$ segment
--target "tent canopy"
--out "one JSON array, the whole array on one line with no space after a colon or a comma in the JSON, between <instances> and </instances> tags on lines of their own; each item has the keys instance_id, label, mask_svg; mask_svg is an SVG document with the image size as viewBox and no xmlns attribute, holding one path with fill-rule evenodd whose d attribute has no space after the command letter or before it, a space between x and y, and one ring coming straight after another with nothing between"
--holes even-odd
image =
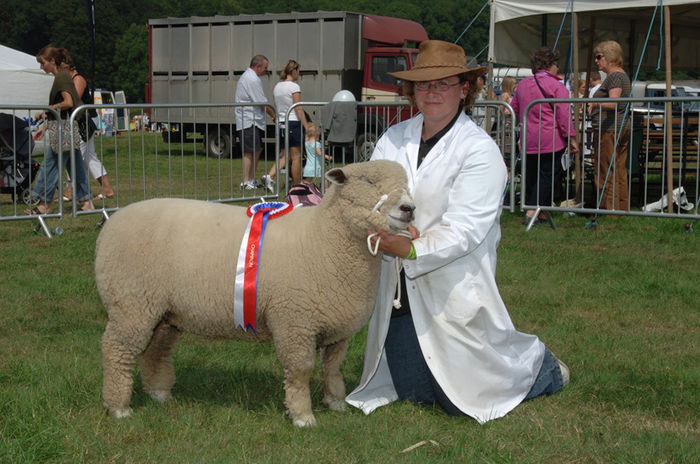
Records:
<instances>
[{"instance_id":1,"label":"tent canopy","mask_svg":"<svg viewBox=\"0 0 700 464\"><path fill-rule=\"evenodd\" d=\"M530 53L544 45L554 46L565 13L566 15L557 46L563 61L568 56L571 40L571 10L578 14L579 55L582 67L591 59L590 34L592 29L594 45L605 40L616 40L623 48L624 66L629 71L634 71L642 57L642 67L646 69L656 69L663 43L663 28L661 24L662 8L658 8L645 52L644 45L657 2L653 0L532 0L525 1L507 0L491 0L491 9L489 47L489 61L496 63L521 67L530 67ZM672 66L674 70L700 70L700 34L696 33L700 25L700 1L664 0L662 5L670 7L671 27Z\"/></svg>"},{"instance_id":2,"label":"tent canopy","mask_svg":"<svg viewBox=\"0 0 700 464\"><path fill-rule=\"evenodd\" d=\"M0 105L20 106L25 105L47 105L50 91L53 81L53 76L45 73L40 69L35 57L8 47L0 45L0 89ZM9 109L0 109L0 112L11 113Z\"/></svg>"}]
</instances>

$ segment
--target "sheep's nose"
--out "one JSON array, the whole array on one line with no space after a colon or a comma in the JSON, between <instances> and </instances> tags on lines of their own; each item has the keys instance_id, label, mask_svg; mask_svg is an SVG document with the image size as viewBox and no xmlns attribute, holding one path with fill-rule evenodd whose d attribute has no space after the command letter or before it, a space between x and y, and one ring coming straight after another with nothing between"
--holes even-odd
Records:
<instances>
[{"instance_id":1,"label":"sheep's nose","mask_svg":"<svg viewBox=\"0 0 700 464\"><path fill-rule=\"evenodd\" d=\"M400 209L402 212L411 213L415 210L415 206L410 204L405 204L405 203L401 205L400 204Z\"/></svg>"}]
</instances>

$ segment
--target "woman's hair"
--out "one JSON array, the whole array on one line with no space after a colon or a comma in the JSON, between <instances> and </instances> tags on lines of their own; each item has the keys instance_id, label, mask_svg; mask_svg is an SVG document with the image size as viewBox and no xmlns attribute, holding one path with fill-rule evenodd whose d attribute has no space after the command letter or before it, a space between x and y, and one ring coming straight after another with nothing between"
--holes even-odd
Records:
<instances>
[{"instance_id":1,"label":"woman's hair","mask_svg":"<svg viewBox=\"0 0 700 464\"><path fill-rule=\"evenodd\" d=\"M473 72L469 72L458 75L460 83L468 82L469 84L466 97L461 100L462 105L465 112L469 112L479 90L477 84L477 79L481 76L477 73ZM414 81L403 81L402 86L403 95L407 98L412 105L415 105Z\"/></svg>"},{"instance_id":2,"label":"woman's hair","mask_svg":"<svg viewBox=\"0 0 700 464\"><path fill-rule=\"evenodd\" d=\"M280 76L281 80L285 80L294 70L299 69L300 65L294 60L290 59L287 63L285 67L280 74Z\"/></svg>"},{"instance_id":3,"label":"woman's hair","mask_svg":"<svg viewBox=\"0 0 700 464\"><path fill-rule=\"evenodd\" d=\"M610 64L622 67L623 61L623 57L622 48L618 42L610 40L602 42L597 45L594 50L594 55L599 53L603 54L606 60Z\"/></svg>"},{"instance_id":4,"label":"woman's hair","mask_svg":"<svg viewBox=\"0 0 700 464\"><path fill-rule=\"evenodd\" d=\"M535 51L531 56L531 69L533 74L540 70L547 70L553 65L558 63L560 59L559 52L550 48L544 47Z\"/></svg>"},{"instance_id":5,"label":"woman's hair","mask_svg":"<svg viewBox=\"0 0 700 464\"><path fill-rule=\"evenodd\" d=\"M501 90L502 92L506 92L512 95L515 89L517 84L517 80L515 77L511 76L506 76L501 83Z\"/></svg>"},{"instance_id":6,"label":"woman's hair","mask_svg":"<svg viewBox=\"0 0 700 464\"><path fill-rule=\"evenodd\" d=\"M38 52L36 56L37 62L48 61L53 60L58 69L73 69L73 64L68 51L64 48L59 48L52 45L47 45Z\"/></svg>"}]
</instances>

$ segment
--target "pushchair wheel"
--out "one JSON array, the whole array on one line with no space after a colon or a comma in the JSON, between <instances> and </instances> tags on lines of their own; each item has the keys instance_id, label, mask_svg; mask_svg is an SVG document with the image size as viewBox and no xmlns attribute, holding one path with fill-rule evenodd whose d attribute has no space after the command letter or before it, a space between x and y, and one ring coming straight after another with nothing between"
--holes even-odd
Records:
<instances>
[{"instance_id":1,"label":"pushchair wheel","mask_svg":"<svg viewBox=\"0 0 700 464\"><path fill-rule=\"evenodd\" d=\"M31 189L24 189L21 194L21 199L24 203L30 207L35 207L40 203L40 199L38 195L34 194Z\"/></svg>"}]
</instances>

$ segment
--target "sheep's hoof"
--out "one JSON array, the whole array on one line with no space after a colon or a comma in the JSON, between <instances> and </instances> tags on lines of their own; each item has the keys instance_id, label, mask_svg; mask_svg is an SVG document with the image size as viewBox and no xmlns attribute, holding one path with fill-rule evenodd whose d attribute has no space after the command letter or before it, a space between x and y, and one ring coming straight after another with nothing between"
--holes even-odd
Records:
<instances>
[{"instance_id":1,"label":"sheep's hoof","mask_svg":"<svg viewBox=\"0 0 700 464\"><path fill-rule=\"evenodd\" d=\"M314 415L309 416L305 418L297 417L292 416L293 425L300 428L305 428L312 427L316 426L316 421Z\"/></svg>"},{"instance_id":2,"label":"sheep's hoof","mask_svg":"<svg viewBox=\"0 0 700 464\"><path fill-rule=\"evenodd\" d=\"M331 410L336 411L344 411L347 409L347 405L345 401L341 399L337 399L330 396L325 396L322 402Z\"/></svg>"},{"instance_id":3,"label":"sheep's hoof","mask_svg":"<svg viewBox=\"0 0 700 464\"><path fill-rule=\"evenodd\" d=\"M133 412L131 408L121 409L122 408L119 408L115 409L110 409L109 412L111 416L117 419L119 419L126 418L131 416Z\"/></svg>"},{"instance_id":4,"label":"sheep's hoof","mask_svg":"<svg viewBox=\"0 0 700 464\"><path fill-rule=\"evenodd\" d=\"M164 403L172 398L171 392L167 390L152 390L147 392L152 399L160 403Z\"/></svg>"}]
</instances>

